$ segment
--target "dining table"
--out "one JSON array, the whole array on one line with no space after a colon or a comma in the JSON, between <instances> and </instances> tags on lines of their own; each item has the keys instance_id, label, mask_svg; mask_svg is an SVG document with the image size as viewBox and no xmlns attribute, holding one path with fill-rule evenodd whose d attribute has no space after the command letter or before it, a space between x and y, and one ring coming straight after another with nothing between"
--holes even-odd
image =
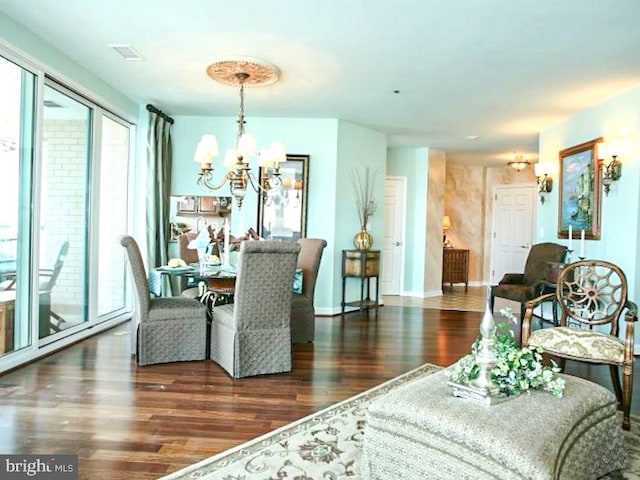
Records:
<instances>
[{"instance_id":1,"label":"dining table","mask_svg":"<svg viewBox=\"0 0 640 480\"><path fill-rule=\"evenodd\" d=\"M201 265L196 263L181 267L174 267L164 266L153 268L149 278L150 290L154 293L163 296L169 296L169 292L163 276L174 277L182 276L193 279L193 283L197 284L202 281L207 282L209 290L230 296L232 296L234 290L237 273L236 266L216 264L209 264ZM301 268L296 268L294 276L293 290L294 294L302 294L303 272Z\"/></svg>"},{"instance_id":2,"label":"dining table","mask_svg":"<svg viewBox=\"0 0 640 480\"><path fill-rule=\"evenodd\" d=\"M233 289L235 285L235 281L237 274L236 270L234 266L226 266L219 264L209 264L201 265L196 263L181 267L160 266L153 269L149 279L151 291L162 296L169 296L169 292L164 277L186 277L192 279L192 283L197 284L202 281L206 282L209 289Z\"/></svg>"}]
</instances>

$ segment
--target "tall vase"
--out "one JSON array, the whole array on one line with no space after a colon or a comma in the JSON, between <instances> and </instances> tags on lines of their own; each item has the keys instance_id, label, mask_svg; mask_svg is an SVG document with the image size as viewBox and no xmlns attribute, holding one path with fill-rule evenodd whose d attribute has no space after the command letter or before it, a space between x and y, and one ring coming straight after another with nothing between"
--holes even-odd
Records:
<instances>
[{"instance_id":1,"label":"tall vase","mask_svg":"<svg viewBox=\"0 0 640 480\"><path fill-rule=\"evenodd\" d=\"M354 245L357 250L368 250L372 247L374 239L372 235L363 227L354 237L353 241Z\"/></svg>"}]
</instances>

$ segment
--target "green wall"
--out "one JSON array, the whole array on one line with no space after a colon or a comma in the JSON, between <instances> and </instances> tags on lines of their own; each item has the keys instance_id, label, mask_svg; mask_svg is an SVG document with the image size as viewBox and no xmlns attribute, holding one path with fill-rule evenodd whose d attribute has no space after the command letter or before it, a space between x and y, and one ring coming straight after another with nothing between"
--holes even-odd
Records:
<instances>
[{"instance_id":1,"label":"green wall","mask_svg":"<svg viewBox=\"0 0 640 480\"><path fill-rule=\"evenodd\" d=\"M0 12L0 31L2 36L0 44L6 46L12 51L21 54L25 59L47 67L48 72L73 88L79 88L86 92L90 92L93 99L98 100L116 109L116 113L122 115L128 120L135 123L138 116L138 104L118 91L53 47L43 39Z\"/></svg>"},{"instance_id":2,"label":"green wall","mask_svg":"<svg viewBox=\"0 0 640 480\"><path fill-rule=\"evenodd\" d=\"M340 286L334 289L333 302L334 307L341 305L342 288L341 284L342 250L354 249L353 240L354 235L360 230L360 224L355 203L351 178L354 172L354 167L362 176L368 166L370 173L376 173L375 194L376 212L370 219L370 226L369 230L374 239L373 249L381 251L384 228L384 181L386 174L386 156L387 144L386 135L346 121L340 121L338 133L338 148L336 176L334 180L337 190L335 217L335 243L336 247L333 253L334 273L334 283ZM347 280L346 301L354 301L360 298L360 286L356 279Z\"/></svg>"},{"instance_id":3,"label":"green wall","mask_svg":"<svg viewBox=\"0 0 640 480\"><path fill-rule=\"evenodd\" d=\"M558 162L558 152L565 148L600 137L606 141L618 138L631 141L634 147L632 152L619 158L623 164L621 179L613 184L608 196L602 195L601 240L586 240L585 251L587 257L607 260L618 265L624 270L629 282L629 298L637 303L640 299L640 267L638 253L640 214L640 87L620 95L605 103L582 112L540 133L539 147L540 161ZM544 204L538 207L538 242L551 241L566 244L566 239L561 240L557 238L559 189L557 173L554 178L554 187Z\"/></svg>"},{"instance_id":4,"label":"green wall","mask_svg":"<svg viewBox=\"0 0 640 480\"><path fill-rule=\"evenodd\" d=\"M289 153L310 155L309 168L307 219L307 237L327 239L328 245L323 254L316 290L316 308L319 314L334 314L340 311L341 289L341 250L352 248L352 239L359 227L348 175L352 165L369 166L380 171L376 199L382 206L384 201L384 183L386 152L386 136L382 134L348 122L330 119L248 118L246 130L256 137L258 144L268 146L274 139L284 142ZM234 147L236 134L236 117L174 116L175 123L172 130L174 149L172 193L178 195L203 194L196 184L199 167L193 160L194 149L203 133L211 133L217 136L221 152ZM232 231L237 234L240 227L245 230L257 223L257 194L249 191L240 212L234 204ZM382 238L383 222L382 207L372 220L373 235ZM217 167L216 174L220 180L226 171L221 164L224 153L213 161ZM252 170L257 171L257 159L251 159ZM229 192L225 186L223 193Z\"/></svg>"},{"instance_id":5,"label":"green wall","mask_svg":"<svg viewBox=\"0 0 640 480\"><path fill-rule=\"evenodd\" d=\"M400 294L422 297L425 291L426 240L427 198L427 179L429 148L390 148L388 151L387 172L389 176L407 177L406 233L405 244L406 255L404 269L404 291Z\"/></svg>"}]
</instances>

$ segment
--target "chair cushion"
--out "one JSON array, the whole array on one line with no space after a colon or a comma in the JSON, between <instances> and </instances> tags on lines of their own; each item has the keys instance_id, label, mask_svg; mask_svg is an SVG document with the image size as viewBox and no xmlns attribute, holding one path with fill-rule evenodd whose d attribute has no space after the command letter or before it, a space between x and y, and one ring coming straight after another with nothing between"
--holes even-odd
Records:
<instances>
[{"instance_id":1,"label":"chair cushion","mask_svg":"<svg viewBox=\"0 0 640 480\"><path fill-rule=\"evenodd\" d=\"M537 286L512 284L502 284L491 287L491 294L495 297L505 298L516 302L523 303L532 299L538 295Z\"/></svg>"},{"instance_id":2,"label":"chair cushion","mask_svg":"<svg viewBox=\"0 0 640 480\"><path fill-rule=\"evenodd\" d=\"M528 344L542 347L547 353L573 357L613 363L623 363L625 343L620 339L609 334L590 330L567 327L556 327L538 330L531 333Z\"/></svg>"},{"instance_id":3,"label":"chair cushion","mask_svg":"<svg viewBox=\"0 0 640 480\"><path fill-rule=\"evenodd\" d=\"M195 299L200 295L198 287L191 287L193 288L188 288L182 291L181 293L181 297L192 299Z\"/></svg>"}]
</instances>

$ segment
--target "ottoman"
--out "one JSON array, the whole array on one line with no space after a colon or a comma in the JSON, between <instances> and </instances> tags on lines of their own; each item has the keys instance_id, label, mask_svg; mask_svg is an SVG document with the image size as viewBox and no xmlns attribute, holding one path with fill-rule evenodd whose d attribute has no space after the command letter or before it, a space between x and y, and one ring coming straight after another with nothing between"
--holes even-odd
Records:
<instances>
[{"instance_id":1,"label":"ottoman","mask_svg":"<svg viewBox=\"0 0 640 480\"><path fill-rule=\"evenodd\" d=\"M491 406L471 400L453 397L443 371L399 388L372 403L368 411L361 466L361 478L370 480L481 479L572 479L579 480L596 479L612 471L626 467L627 460L615 396L605 388L586 380L562 374L566 382L564 398L557 398L546 392L533 391Z\"/></svg>"}]
</instances>

